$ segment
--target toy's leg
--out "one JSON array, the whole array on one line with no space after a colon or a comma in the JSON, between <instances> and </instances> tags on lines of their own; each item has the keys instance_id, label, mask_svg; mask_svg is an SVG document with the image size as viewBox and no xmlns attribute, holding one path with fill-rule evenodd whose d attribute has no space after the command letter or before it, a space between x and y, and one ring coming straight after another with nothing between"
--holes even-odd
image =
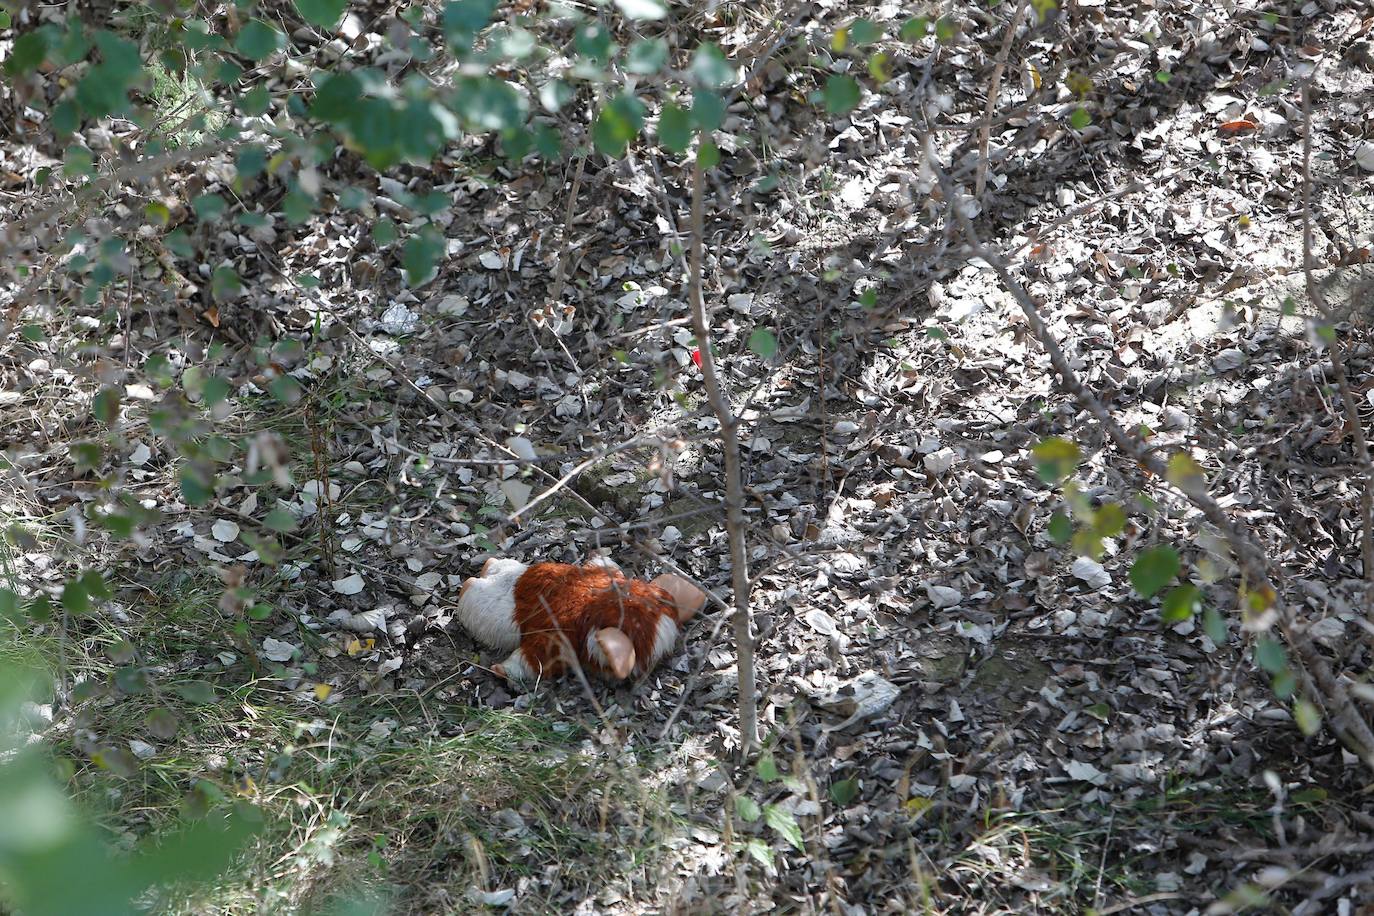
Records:
<instances>
[{"instance_id":1,"label":"toy's leg","mask_svg":"<svg viewBox=\"0 0 1374 916\"><path fill-rule=\"evenodd\" d=\"M707 599L705 592L687 580L675 574L663 574L654 579L652 584L666 590L673 599L676 609L676 615L678 623L685 623L693 617L701 610Z\"/></svg>"},{"instance_id":2,"label":"toy's leg","mask_svg":"<svg viewBox=\"0 0 1374 916\"><path fill-rule=\"evenodd\" d=\"M616 562L608 557L594 557L588 560L586 564L588 566L604 568L611 573L623 577L624 573Z\"/></svg>"},{"instance_id":3,"label":"toy's leg","mask_svg":"<svg viewBox=\"0 0 1374 916\"><path fill-rule=\"evenodd\" d=\"M505 661L493 666L493 672L509 682L525 682L534 680L538 673L527 661L524 654L523 648L517 648Z\"/></svg>"},{"instance_id":4,"label":"toy's leg","mask_svg":"<svg viewBox=\"0 0 1374 916\"><path fill-rule=\"evenodd\" d=\"M635 667L636 656L633 644L627 635L620 629L607 626L588 636L587 645L590 657L617 679L625 679Z\"/></svg>"}]
</instances>

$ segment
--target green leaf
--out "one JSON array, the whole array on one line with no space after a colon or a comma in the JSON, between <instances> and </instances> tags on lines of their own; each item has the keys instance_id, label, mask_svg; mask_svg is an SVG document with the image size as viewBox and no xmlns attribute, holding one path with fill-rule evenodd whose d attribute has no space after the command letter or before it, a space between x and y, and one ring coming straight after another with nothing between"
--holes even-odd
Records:
<instances>
[{"instance_id":1,"label":"green leaf","mask_svg":"<svg viewBox=\"0 0 1374 916\"><path fill-rule=\"evenodd\" d=\"M489 23L497 7L497 0L456 0L445 5L441 20L446 37L451 40L455 37L464 38L470 43L471 38Z\"/></svg>"},{"instance_id":2,"label":"green leaf","mask_svg":"<svg viewBox=\"0 0 1374 916\"><path fill-rule=\"evenodd\" d=\"M859 788L857 780L852 778L835 782L830 786L829 793L831 799L835 804L843 807L848 805L858 796Z\"/></svg>"},{"instance_id":3,"label":"green leaf","mask_svg":"<svg viewBox=\"0 0 1374 916\"><path fill-rule=\"evenodd\" d=\"M1191 619L1202 607L1200 590L1192 584L1185 584L1171 590L1162 601L1162 620L1167 625L1177 624Z\"/></svg>"},{"instance_id":4,"label":"green leaf","mask_svg":"<svg viewBox=\"0 0 1374 916\"><path fill-rule=\"evenodd\" d=\"M775 805L764 805L763 810L764 820L775 832L799 851L804 851L804 845L800 828L794 816L789 812Z\"/></svg>"},{"instance_id":5,"label":"green leaf","mask_svg":"<svg viewBox=\"0 0 1374 916\"><path fill-rule=\"evenodd\" d=\"M362 96L362 83L351 71L328 73L318 80L310 107L311 116L329 123L345 122L354 111Z\"/></svg>"},{"instance_id":6,"label":"green leaf","mask_svg":"<svg viewBox=\"0 0 1374 916\"><path fill-rule=\"evenodd\" d=\"M194 247L187 233L180 228L167 235L163 241L166 248L177 257L185 259L190 258L195 252Z\"/></svg>"},{"instance_id":7,"label":"green leaf","mask_svg":"<svg viewBox=\"0 0 1374 916\"><path fill-rule=\"evenodd\" d=\"M240 30L233 45L239 53L253 61L260 61L285 46L285 36L271 25L261 19L250 19Z\"/></svg>"},{"instance_id":8,"label":"green leaf","mask_svg":"<svg viewBox=\"0 0 1374 916\"><path fill-rule=\"evenodd\" d=\"M227 207L227 202L219 195L207 193L199 195L192 200L192 207L199 220L209 221L216 219L224 213Z\"/></svg>"},{"instance_id":9,"label":"green leaf","mask_svg":"<svg viewBox=\"0 0 1374 916\"><path fill-rule=\"evenodd\" d=\"M892 79L891 57L886 52L879 52L872 55L868 61L867 68L871 78L880 85Z\"/></svg>"},{"instance_id":10,"label":"green leaf","mask_svg":"<svg viewBox=\"0 0 1374 916\"><path fill-rule=\"evenodd\" d=\"M631 73L646 75L657 73L665 64L668 58L668 47L666 41L660 38L635 41L629 48L625 57L624 69Z\"/></svg>"},{"instance_id":11,"label":"green leaf","mask_svg":"<svg viewBox=\"0 0 1374 916\"><path fill-rule=\"evenodd\" d=\"M661 0L615 0L615 4L622 14L631 19L640 20L656 20L664 18L666 10Z\"/></svg>"},{"instance_id":12,"label":"green leaf","mask_svg":"<svg viewBox=\"0 0 1374 916\"><path fill-rule=\"evenodd\" d=\"M703 139L698 148L698 161L703 169L709 169L714 167L720 162L720 151L717 145L713 142L709 140Z\"/></svg>"},{"instance_id":13,"label":"green leaf","mask_svg":"<svg viewBox=\"0 0 1374 916\"><path fill-rule=\"evenodd\" d=\"M905 42L915 42L925 37L929 31L929 20L925 17L914 17L906 20L901 27L899 33L900 39Z\"/></svg>"},{"instance_id":14,"label":"green leaf","mask_svg":"<svg viewBox=\"0 0 1374 916\"><path fill-rule=\"evenodd\" d=\"M0 9L0 29L8 29L12 27L12 23L11 14L6 10Z\"/></svg>"},{"instance_id":15,"label":"green leaf","mask_svg":"<svg viewBox=\"0 0 1374 916\"><path fill-rule=\"evenodd\" d=\"M1262 669L1271 674L1276 674L1282 671L1287 667L1286 652L1283 646L1270 636L1263 636L1258 639L1254 649L1254 657L1256 662Z\"/></svg>"},{"instance_id":16,"label":"green leaf","mask_svg":"<svg viewBox=\"0 0 1374 916\"><path fill-rule=\"evenodd\" d=\"M227 265L221 265L215 269L212 275L211 290L214 299L221 301L237 296L241 290L241 282L236 272L233 268Z\"/></svg>"},{"instance_id":17,"label":"green leaf","mask_svg":"<svg viewBox=\"0 0 1374 916\"><path fill-rule=\"evenodd\" d=\"M1060 437L1049 437L1032 448L1032 456L1035 463L1038 476L1048 484L1055 484L1072 474L1081 460L1081 451L1075 443Z\"/></svg>"},{"instance_id":18,"label":"green leaf","mask_svg":"<svg viewBox=\"0 0 1374 916\"><path fill-rule=\"evenodd\" d=\"M26 607L26 616L37 623L46 623L52 619L53 611L51 600L46 593L40 593L29 601Z\"/></svg>"},{"instance_id":19,"label":"green leaf","mask_svg":"<svg viewBox=\"0 0 1374 916\"><path fill-rule=\"evenodd\" d=\"M593 139L597 150L612 158L617 158L623 154L629 142L635 138L643 124L644 105L631 95L622 93L600 111L593 126Z\"/></svg>"},{"instance_id":20,"label":"green leaf","mask_svg":"<svg viewBox=\"0 0 1374 916\"><path fill-rule=\"evenodd\" d=\"M745 795L737 795L735 799L736 814L743 820L751 823L759 819L761 815L761 810L757 802Z\"/></svg>"},{"instance_id":21,"label":"green leaf","mask_svg":"<svg viewBox=\"0 0 1374 916\"><path fill-rule=\"evenodd\" d=\"M860 18L851 23L847 31L852 42L856 44L868 44L879 40L882 36L882 28L866 18Z\"/></svg>"},{"instance_id":22,"label":"green leaf","mask_svg":"<svg viewBox=\"0 0 1374 916\"><path fill-rule=\"evenodd\" d=\"M526 98L503 80L485 77L467 79L459 85L459 91L454 98L453 107L474 130L485 131L512 130L523 125L528 115Z\"/></svg>"},{"instance_id":23,"label":"green leaf","mask_svg":"<svg viewBox=\"0 0 1374 916\"><path fill-rule=\"evenodd\" d=\"M169 741L175 738L179 729L179 722L175 714L165 707L155 707L145 718L145 727L156 737L162 740Z\"/></svg>"},{"instance_id":24,"label":"green leaf","mask_svg":"<svg viewBox=\"0 0 1374 916\"><path fill-rule=\"evenodd\" d=\"M126 666L116 670L113 681L118 689L127 694L134 695L146 693L152 688L146 670L133 666Z\"/></svg>"},{"instance_id":25,"label":"green leaf","mask_svg":"<svg viewBox=\"0 0 1374 916\"><path fill-rule=\"evenodd\" d=\"M61 597L61 603L64 609L73 614L82 615L88 612L91 606L90 596L85 587L78 581L70 581L64 585Z\"/></svg>"},{"instance_id":26,"label":"green leaf","mask_svg":"<svg viewBox=\"0 0 1374 916\"><path fill-rule=\"evenodd\" d=\"M765 753L760 756L757 765L757 772L760 778L766 783L770 783L776 781L780 778L780 773L777 767L775 759L771 753Z\"/></svg>"},{"instance_id":27,"label":"green leaf","mask_svg":"<svg viewBox=\"0 0 1374 916\"><path fill-rule=\"evenodd\" d=\"M22 76L37 69L44 61L48 49L47 40L41 31L31 31L20 36L16 39L4 64L4 73L13 76Z\"/></svg>"},{"instance_id":28,"label":"green leaf","mask_svg":"<svg viewBox=\"0 0 1374 916\"><path fill-rule=\"evenodd\" d=\"M294 531L298 526L294 517L287 511L280 509L274 509L269 512L264 520L264 526L271 530L281 533L288 533Z\"/></svg>"},{"instance_id":29,"label":"green leaf","mask_svg":"<svg viewBox=\"0 0 1374 916\"><path fill-rule=\"evenodd\" d=\"M230 383L222 377L214 375L204 378L200 386L200 396L206 405L212 407L224 401L228 396L231 390Z\"/></svg>"},{"instance_id":30,"label":"green leaf","mask_svg":"<svg viewBox=\"0 0 1374 916\"><path fill-rule=\"evenodd\" d=\"M1124 528L1127 518L1124 510L1120 505L1113 503L1106 503L1093 512L1093 526L1095 534L1104 538L1114 537L1121 533Z\"/></svg>"},{"instance_id":31,"label":"green leaf","mask_svg":"<svg viewBox=\"0 0 1374 916\"><path fill-rule=\"evenodd\" d=\"M1305 736L1310 737L1314 735L1320 730L1322 718L1321 714L1317 707L1306 699L1299 699L1294 705L1293 714L1295 722L1300 730Z\"/></svg>"},{"instance_id":32,"label":"green leaf","mask_svg":"<svg viewBox=\"0 0 1374 916\"><path fill-rule=\"evenodd\" d=\"M200 506L206 504L213 495L212 485L201 473L189 467L183 467L179 475L179 481L180 491L184 500L191 506Z\"/></svg>"},{"instance_id":33,"label":"green leaf","mask_svg":"<svg viewBox=\"0 0 1374 916\"><path fill-rule=\"evenodd\" d=\"M540 103L547 111L556 112L573 99L575 91L568 83L562 80L555 79L542 84L539 89L539 97Z\"/></svg>"},{"instance_id":34,"label":"green leaf","mask_svg":"<svg viewBox=\"0 0 1374 916\"><path fill-rule=\"evenodd\" d=\"M777 340L773 332L766 328L755 328L748 339L748 348L764 360L770 359L776 354L778 347Z\"/></svg>"},{"instance_id":35,"label":"green leaf","mask_svg":"<svg viewBox=\"0 0 1374 916\"><path fill-rule=\"evenodd\" d=\"M579 25L574 34L574 48L581 55L599 65L605 64L610 58L612 41L610 32L605 26L595 22Z\"/></svg>"},{"instance_id":36,"label":"green leaf","mask_svg":"<svg viewBox=\"0 0 1374 916\"><path fill-rule=\"evenodd\" d=\"M323 29L332 29L339 21L347 5L347 0L295 0L296 7L301 16L308 22Z\"/></svg>"},{"instance_id":37,"label":"green leaf","mask_svg":"<svg viewBox=\"0 0 1374 916\"><path fill-rule=\"evenodd\" d=\"M60 138L65 138L75 132L80 122L80 112L79 107L73 100L67 99L58 103L53 110L51 124L56 135Z\"/></svg>"},{"instance_id":38,"label":"green leaf","mask_svg":"<svg viewBox=\"0 0 1374 916\"><path fill-rule=\"evenodd\" d=\"M1205 610L1203 617L1203 625L1205 633L1215 646L1220 647L1227 643L1227 626L1225 620L1216 609L1209 607Z\"/></svg>"},{"instance_id":39,"label":"green leaf","mask_svg":"<svg viewBox=\"0 0 1374 916\"><path fill-rule=\"evenodd\" d=\"M203 705L213 702L215 698L215 689L213 685L203 681L190 681L176 685L175 690L180 697L188 702L199 705Z\"/></svg>"},{"instance_id":40,"label":"green leaf","mask_svg":"<svg viewBox=\"0 0 1374 916\"><path fill-rule=\"evenodd\" d=\"M101 600L109 600L114 596L100 573L94 570L89 570L81 575L79 582L91 597Z\"/></svg>"},{"instance_id":41,"label":"green leaf","mask_svg":"<svg viewBox=\"0 0 1374 916\"><path fill-rule=\"evenodd\" d=\"M269 92L266 83L259 83L246 92L239 96L237 103L239 108L245 115L252 116L262 115L268 110L270 103Z\"/></svg>"},{"instance_id":42,"label":"green leaf","mask_svg":"<svg viewBox=\"0 0 1374 916\"><path fill-rule=\"evenodd\" d=\"M1155 81L1166 86L1172 78L1172 74L1166 71L1157 71L1154 76Z\"/></svg>"},{"instance_id":43,"label":"green leaf","mask_svg":"<svg viewBox=\"0 0 1374 916\"><path fill-rule=\"evenodd\" d=\"M1073 535L1073 528L1072 523L1068 516L1061 511L1056 511L1053 515L1048 526L1048 533L1054 542L1061 545L1069 542Z\"/></svg>"},{"instance_id":44,"label":"green leaf","mask_svg":"<svg viewBox=\"0 0 1374 916\"><path fill-rule=\"evenodd\" d=\"M153 201L145 205L144 211L146 220L151 224L158 226L166 226L170 220L170 209L165 205L158 201Z\"/></svg>"},{"instance_id":45,"label":"green leaf","mask_svg":"<svg viewBox=\"0 0 1374 916\"><path fill-rule=\"evenodd\" d=\"M849 112L857 106L860 100L860 90L859 83L852 77L846 74L831 74L828 78L822 93L825 105L827 111L833 114L843 114Z\"/></svg>"},{"instance_id":46,"label":"green leaf","mask_svg":"<svg viewBox=\"0 0 1374 916\"><path fill-rule=\"evenodd\" d=\"M728 85L734 80L734 71L721 49L713 43L704 43L699 46L694 54L690 71L698 84L709 89L719 89Z\"/></svg>"},{"instance_id":47,"label":"green leaf","mask_svg":"<svg viewBox=\"0 0 1374 916\"><path fill-rule=\"evenodd\" d=\"M770 870L773 868L773 850L767 842L757 837L752 837L745 841L743 848L748 855Z\"/></svg>"},{"instance_id":48,"label":"green leaf","mask_svg":"<svg viewBox=\"0 0 1374 916\"><path fill-rule=\"evenodd\" d=\"M402 265L405 271L407 284L413 287L421 285L434 277L437 272L437 266L445 250L446 245L443 237L431 227L426 227L425 230L407 239L402 250Z\"/></svg>"},{"instance_id":49,"label":"green leaf","mask_svg":"<svg viewBox=\"0 0 1374 916\"><path fill-rule=\"evenodd\" d=\"M721 95L713 91L698 88L693 91L693 106L691 110L691 119L694 125L702 131L708 133L719 128L723 120L726 108L724 99Z\"/></svg>"},{"instance_id":50,"label":"green leaf","mask_svg":"<svg viewBox=\"0 0 1374 916\"><path fill-rule=\"evenodd\" d=\"M957 36L959 29L958 24L951 18L947 17L943 17L935 23L935 32L937 40L941 43L947 43L952 40Z\"/></svg>"},{"instance_id":51,"label":"green leaf","mask_svg":"<svg viewBox=\"0 0 1374 916\"><path fill-rule=\"evenodd\" d=\"M120 400L120 394L118 388L106 387L98 392L92 403L92 413L96 420L106 426L112 426L117 419Z\"/></svg>"},{"instance_id":52,"label":"green leaf","mask_svg":"<svg viewBox=\"0 0 1374 916\"><path fill-rule=\"evenodd\" d=\"M1153 596L1169 582L1179 570L1179 559L1176 551L1172 548L1160 545L1142 552L1133 564L1130 571L1130 579L1135 590L1146 598Z\"/></svg>"},{"instance_id":53,"label":"green leaf","mask_svg":"<svg viewBox=\"0 0 1374 916\"><path fill-rule=\"evenodd\" d=\"M73 145L64 150L63 174L70 177L86 176L94 174L94 165L91 151L81 147Z\"/></svg>"},{"instance_id":54,"label":"green leaf","mask_svg":"<svg viewBox=\"0 0 1374 916\"><path fill-rule=\"evenodd\" d=\"M273 609L270 604L262 603L255 603L247 609L247 616L251 619L257 621L262 621L267 619L271 616Z\"/></svg>"},{"instance_id":55,"label":"green leaf","mask_svg":"<svg viewBox=\"0 0 1374 916\"><path fill-rule=\"evenodd\" d=\"M289 375L279 375L272 379L268 386L269 393L281 404L289 406L297 404L302 398L304 393L302 387L298 381Z\"/></svg>"},{"instance_id":56,"label":"green leaf","mask_svg":"<svg viewBox=\"0 0 1374 916\"><path fill-rule=\"evenodd\" d=\"M1296 691L1297 683L1296 678L1291 669L1284 668L1272 677L1271 687L1276 697L1282 700L1286 700L1292 697Z\"/></svg>"},{"instance_id":57,"label":"green leaf","mask_svg":"<svg viewBox=\"0 0 1374 916\"><path fill-rule=\"evenodd\" d=\"M1070 117L1070 125L1075 129L1082 130L1088 127L1091 123L1091 118L1088 112L1082 107L1078 107L1072 113Z\"/></svg>"},{"instance_id":58,"label":"green leaf","mask_svg":"<svg viewBox=\"0 0 1374 916\"><path fill-rule=\"evenodd\" d=\"M657 132L660 142L669 149L677 153L682 153L686 151L691 141L691 122L689 114L683 109L670 102L664 105L659 118Z\"/></svg>"}]
</instances>

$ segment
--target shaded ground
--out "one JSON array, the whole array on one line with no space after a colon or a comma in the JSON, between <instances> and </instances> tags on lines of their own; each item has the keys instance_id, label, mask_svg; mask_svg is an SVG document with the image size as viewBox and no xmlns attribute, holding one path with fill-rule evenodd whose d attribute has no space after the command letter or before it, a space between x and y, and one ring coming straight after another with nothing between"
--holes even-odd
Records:
<instances>
[{"instance_id":1,"label":"shaded ground","mask_svg":"<svg viewBox=\"0 0 1374 916\"><path fill-rule=\"evenodd\" d=\"M153 698L115 694L88 703L56 739L79 762L72 783L114 829L138 835L172 818L184 796L244 793L274 814L272 830L229 885L182 910L251 912L391 887L399 913L507 905L521 912L1082 912L1192 912L1258 880L1289 905L1371 904L1356 856L1321 853L1370 839L1363 773L1321 736L1305 741L1252 666L1237 624L1219 648L1193 622L1166 629L1125 577L1135 550L1160 540L1187 546L1188 572L1206 583L1209 541L1185 507L1154 490L1099 566L1076 563L1045 531L1061 499L1037 479L1027 449L1047 434L1075 435L1090 455L1078 479L1095 499L1126 500L1147 486L1054 389L1048 365L991 273L928 223L911 88L933 79L954 96L935 124L968 124L982 106L989 40L901 60L884 98L835 123L794 99L776 110L737 105L735 133L764 137L774 158L728 154L712 192L708 274L723 363L743 415L767 764L735 768L735 657L718 608L692 625L684 650L639 684L585 693L571 681L514 697L478 663L491 663L450 620L456 585L490 554L574 562L604 548L628 569L656 574L664 557L728 595L718 454L693 367L677 241L687 213L681 169L646 147L617 167L590 160L570 226L562 226L570 175L528 167L508 176L476 149L456 149L441 171L399 175L408 188L452 195L450 255L436 281L406 292L392 251L372 244L373 212L336 209L295 229L233 238L222 251L249 281L242 301L207 324L191 294L147 275L129 285L137 353L191 354L218 339L236 391L219 429L244 438L274 430L288 442L293 484L278 495L301 524L281 567L266 568L219 522L249 529L260 507L230 481L209 511L179 501L168 453L133 410L122 427L127 489L166 514L142 547L108 557L120 590L98 615L35 634L70 682L108 679L121 638L169 680L210 680L221 692L210 706L161 696L184 720L177 738L155 741L143 723ZM1313 45L1345 51L1357 6L1331 3L1280 36L1250 9L1226 17L1180 3L1143 9L1082 4L1076 21L1036 27L1016 47L1043 72L1096 60L1094 127L1073 132L1042 108L999 126L980 232L1028 256L1018 261L1084 375L1132 425L1147 424L1161 445L1185 444L1290 569L1315 573L1360 608L1355 490L1319 350L1280 312L1301 268L1298 117L1287 94L1262 92ZM2 510L32 535L2 555L9 576L54 579L77 544L65 513L92 494L58 445L89 412L90 378L70 369L74 309L49 316L47 342L14 341L4 360L9 474ZM1358 315L1367 306L1356 250L1370 245L1370 183L1350 157L1370 71L1333 62L1316 113L1317 255ZM1350 607L1311 598L1312 637L1361 668L1370 660ZM211 570L241 563L273 611L236 635ZM250 343L262 336L301 343L276 354L307 392L288 409L265 397ZM635 439L525 519L508 516L594 449ZM133 775L96 770L79 751L136 740ZM531 470L497 463L512 436L557 459ZM326 182L398 191L342 155ZM1138 179L1148 186L1056 226L1075 206ZM781 350L765 364L744 345L756 325L775 330ZM769 95L799 81L786 53L764 73ZM1363 393L1372 349L1359 331L1350 358ZM567 250L565 301L545 308L553 270ZM301 650L281 664L259 658L269 637ZM970 40L1005 20L968 10ZM1223 578L1206 595L1229 615L1235 594ZM1261 128L1237 138L1217 128L1245 114ZM1002 106L1026 101L1019 62Z\"/></svg>"}]
</instances>

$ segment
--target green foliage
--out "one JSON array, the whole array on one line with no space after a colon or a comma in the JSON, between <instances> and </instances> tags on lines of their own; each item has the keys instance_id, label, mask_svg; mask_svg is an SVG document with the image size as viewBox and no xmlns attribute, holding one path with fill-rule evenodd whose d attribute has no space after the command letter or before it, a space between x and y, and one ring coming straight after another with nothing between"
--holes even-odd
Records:
<instances>
[{"instance_id":1,"label":"green foliage","mask_svg":"<svg viewBox=\"0 0 1374 916\"><path fill-rule=\"evenodd\" d=\"M1179 570L1179 559L1176 551L1171 547L1161 545L1143 551L1133 564L1130 571L1130 579L1135 590L1144 597L1151 597L1166 585Z\"/></svg>"},{"instance_id":2,"label":"green foliage","mask_svg":"<svg viewBox=\"0 0 1374 916\"><path fill-rule=\"evenodd\" d=\"M764 360L769 360L776 354L778 347L777 339L772 331L766 328L756 328L750 335L748 342L748 348Z\"/></svg>"},{"instance_id":3,"label":"green foliage","mask_svg":"<svg viewBox=\"0 0 1374 916\"><path fill-rule=\"evenodd\" d=\"M239 53L253 61L262 60L285 46L285 36L269 23L259 19L250 19L241 29L233 45Z\"/></svg>"},{"instance_id":4,"label":"green foliage","mask_svg":"<svg viewBox=\"0 0 1374 916\"><path fill-rule=\"evenodd\" d=\"M1287 665L1286 652L1281 643L1269 636L1262 636L1255 642L1254 655L1256 662L1262 669L1271 674L1276 674L1285 669Z\"/></svg>"},{"instance_id":5,"label":"green foliage","mask_svg":"<svg viewBox=\"0 0 1374 916\"><path fill-rule=\"evenodd\" d=\"M297 9L304 20L323 29L331 28L339 22L348 4L348 0L294 0Z\"/></svg>"},{"instance_id":6,"label":"green foliage","mask_svg":"<svg viewBox=\"0 0 1374 916\"><path fill-rule=\"evenodd\" d=\"M674 152L684 153L690 145L692 132L690 113L670 102L665 105L660 115L657 130L658 138L663 145Z\"/></svg>"},{"instance_id":7,"label":"green foliage","mask_svg":"<svg viewBox=\"0 0 1374 916\"><path fill-rule=\"evenodd\" d=\"M704 43L697 48L691 63L691 73L700 86L711 89L720 89L730 84L734 78L734 71L720 48L712 43Z\"/></svg>"},{"instance_id":8,"label":"green foliage","mask_svg":"<svg viewBox=\"0 0 1374 916\"><path fill-rule=\"evenodd\" d=\"M1165 624L1170 625L1186 621L1190 619L1202 609L1201 593L1197 587L1191 584L1185 584L1171 590L1165 597L1162 603L1162 618Z\"/></svg>"},{"instance_id":9,"label":"green foliage","mask_svg":"<svg viewBox=\"0 0 1374 916\"><path fill-rule=\"evenodd\" d=\"M854 109L860 101L860 88L857 80L846 74L831 74L827 79L822 94L826 110L833 114L844 114Z\"/></svg>"},{"instance_id":10,"label":"green foliage","mask_svg":"<svg viewBox=\"0 0 1374 916\"><path fill-rule=\"evenodd\" d=\"M837 805L842 807L847 806L855 800L860 792L857 780L851 778L837 781L831 784L829 791L830 798Z\"/></svg>"},{"instance_id":11,"label":"green foliage","mask_svg":"<svg viewBox=\"0 0 1374 916\"><path fill-rule=\"evenodd\" d=\"M652 75L661 70L668 60L668 45L662 38L639 40L632 44L627 51L624 66L627 72L642 75Z\"/></svg>"},{"instance_id":12,"label":"green foliage","mask_svg":"<svg viewBox=\"0 0 1374 916\"><path fill-rule=\"evenodd\" d=\"M905 21L900 28L899 33L900 39L905 42L915 42L921 40L929 31L929 20L925 17L914 17Z\"/></svg>"},{"instance_id":13,"label":"green foliage","mask_svg":"<svg viewBox=\"0 0 1374 916\"><path fill-rule=\"evenodd\" d=\"M643 104L633 96L626 93L618 96L600 111L593 126L593 141L598 151L608 156L617 157L622 156L628 143L636 137L643 125L645 109Z\"/></svg>"},{"instance_id":14,"label":"green foliage","mask_svg":"<svg viewBox=\"0 0 1374 916\"><path fill-rule=\"evenodd\" d=\"M21 76L37 69L44 61L48 48L46 35L40 30L25 33L17 38L4 64L4 73L13 76Z\"/></svg>"},{"instance_id":15,"label":"green foliage","mask_svg":"<svg viewBox=\"0 0 1374 916\"><path fill-rule=\"evenodd\" d=\"M797 850L801 851L805 849L800 827L793 814L789 811L779 806L773 805L763 805L763 817L766 824Z\"/></svg>"},{"instance_id":16,"label":"green foliage","mask_svg":"<svg viewBox=\"0 0 1374 916\"><path fill-rule=\"evenodd\" d=\"M1081 451L1076 444L1059 437L1050 437L1033 446L1032 453L1037 473L1047 484L1056 484L1064 480L1075 471L1082 458Z\"/></svg>"},{"instance_id":17,"label":"green foliage","mask_svg":"<svg viewBox=\"0 0 1374 916\"><path fill-rule=\"evenodd\" d=\"M31 916L115 916L144 912L149 889L174 883L195 883L213 878L260 828L261 816L251 807L221 808L200 819L189 819L156 841L142 843L132 854L117 853L106 845L105 833L77 809L51 777L51 765L35 745L15 746L10 743L19 734L18 705L24 698L41 698L36 666L18 667L11 662L0 681L0 901ZM158 729L174 729L176 724L159 717L153 720ZM111 765L118 759L112 752L104 756Z\"/></svg>"}]
</instances>

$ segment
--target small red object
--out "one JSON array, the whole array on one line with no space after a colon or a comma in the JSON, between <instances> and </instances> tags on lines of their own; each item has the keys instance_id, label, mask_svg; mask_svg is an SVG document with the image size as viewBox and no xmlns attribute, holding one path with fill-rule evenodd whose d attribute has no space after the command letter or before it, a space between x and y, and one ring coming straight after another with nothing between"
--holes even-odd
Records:
<instances>
[{"instance_id":1,"label":"small red object","mask_svg":"<svg viewBox=\"0 0 1374 916\"><path fill-rule=\"evenodd\" d=\"M692 363L698 368L700 368L702 364L700 348L694 348L691 355Z\"/></svg>"}]
</instances>

